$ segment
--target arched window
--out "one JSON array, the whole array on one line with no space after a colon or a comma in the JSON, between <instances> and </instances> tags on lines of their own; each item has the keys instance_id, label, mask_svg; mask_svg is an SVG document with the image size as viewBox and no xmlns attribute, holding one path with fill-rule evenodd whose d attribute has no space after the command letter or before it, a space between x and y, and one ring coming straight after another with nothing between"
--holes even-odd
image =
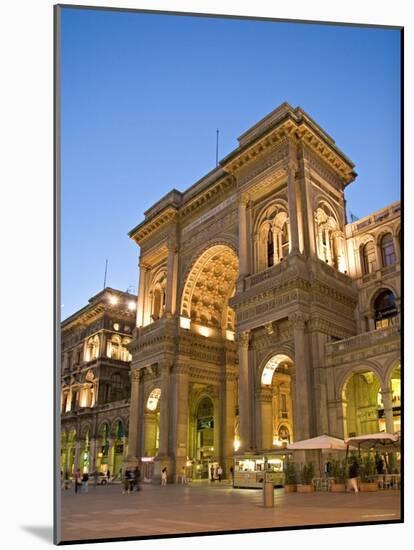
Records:
<instances>
[{"instance_id":1,"label":"arched window","mask_svg":"<svg viewBox=\"0 0 414 550\"><path fill-rule=\"evenodd\" d=\"M315 233L317 237L317 243L318 257L323 261L343 272L347 270L345 254L345 237L339 226L338 220L337 216L328 204L322 202L315 211L314 219L315 223Z\"/></svg>"},{"instance_id":2,"label":"arched window","mask_svg":"<svg viewBox=\"0 0 414 550\"><path fill-rule=\"evenodd\" d=\"M376 259L375 246L373 241L370 241L364 245L361 249L362 270L364 275L375 272L376 267Z\"/></svg>"},{"instance_id":3,"label":"arched window","mask_svg":"<svg viewBox=\"0 0 414 550\"><path fill-rule=\"evenodd\" d=\"M257 223L256 238L256 263L258 271L269 268L277 264L289 255L289 223L286 210L282 205L272 205L266 209L260 217Z\"/></svg>"},{"instance_id":4,"label":"arched window","mask_svg":"<svg viewBox=\"0 0 414 550\"><path fill-rule=\"evenodd\" d=\"M161 389L159 388L155 388L150 394L148 398L146 406L148 410L153 411L157 410L159 400L161 396Z\"/></svg>"},{"instance_id":5,"label":"arched window","mask_svg":"<svg viewBox=\"0 0 414 550\"><path fill-rule=\"evenodd\" d=\"M92 361L98 358L99 354L99 337L100 336L96 335L95 336L90 338L87 343L86 354L85 360L88 361Z\"/></svg>"},{"instance_id":6,"label":"arched window","mask_svg":"<svg viewBox=\"0 0 414 550\"><path fill-rule=\"evenodd\" d=\"M163 271L157 275L154 280L150 294L151 294L151 317L153 321L159 319L163 314L165 309L166 301L166 275L165 271Z\"/></svg>"},{"instance_id":7,"label":"arched window","mask_svg":"<svg viewBox=\"0 0 414 550\"><path fill-rule=\"evenodd\" d=\"M384 267L387 266L392 265L396 263L396 259L392 234L388 233L382 237L380 246L381 248L382 264Z\"/></svg>"},{"instance_id":8,"label":"arched window","mask_svg":"<svg viewBox=\"0 0 414 550\"><path fill-rule=\"evenodd\" d=\"M109 358L116 359L120 359L121 357L121 338L117 335L113 335L109 341L107 343L107 355Z\"/></svg>"},{"instance_id":9,"label":"arched window","mask_svg":"<svg viewBox=\"0 0 414 550\"><path fill-rule=\"evenodd\" d=\"M272 229L268 229L267 246L267 267L270 267L274 265L274 247L273 234Z\"/></svg>"},{"instance_id":10,"label":"arched window","mask_svg":"<svg viewBox=\"0 0 414 550\"><path fill-rule=\"evenodd\" d=\"M392 324L393 320L392 320L398 313L396 305L394 293L387 289L380 292L376 298L374 302L374 311L375 325L376 329L388 327Z\"/></svg>"},{"instance_id":11,"label":"arched window","mask_svg":"<svg viewBox=\"0 0 414 550\"><path fill-rule=\"evenodd\" d=\"M283 225L281 235L281 248L279 252L279 259L282 260L282 259L287 257L289 252L289 228L287 220Z\"/></svg>"}]
</instances>

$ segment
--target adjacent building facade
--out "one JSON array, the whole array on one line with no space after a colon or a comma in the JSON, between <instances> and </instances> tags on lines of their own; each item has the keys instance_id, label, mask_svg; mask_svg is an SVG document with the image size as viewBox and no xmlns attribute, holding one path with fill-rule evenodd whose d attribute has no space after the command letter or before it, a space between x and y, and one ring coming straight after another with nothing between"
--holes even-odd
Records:
<instances>
[{"instance_id":1,"label":"adjacent building facade","mask_svg":"<svg viewBox=\"0 0 414 550\"><path fill-rule=\"evenodd\" d=\"M173 190L145 212L145 219L129 233L140 248L140 278L134 331L128 344L131 389L130 406L120 405L119 417L125 422L129 415L128 445L123 447L124 467L140 464L146 479L158 480L163 467L174 481L184 468L190 468L193 477L207 477L210 464L221 464L227 476L235 453L261 452L281 448L288 442L327 433L341 437L385 430L390 432L399 431L400 405L400 206L398 202L350 225L346 219L345 189L356 177L353 164L338 148L333 139L302 110L283 104L239 137L239 146L219 163L215 169L184 192ZM90 432L101 447L99 414ZM87 363L79 371L78 382L86 381ZM62 395L73 385L68 372ZM115 413L108 429L114 439ZM70 418L73 433L75 421L79 423L79 413ZM88 347L92 331L81 345Z\"/></svg>"},{"instance_id":2,"label":"adjacent building facade","mask_svg":"<svg viewBox=\"0 0 414 550\"><path fill-rule=\"evenodd\" d=\"M61 387L61 472L73 475L75 470L109 472L111 477L118 474L127 455L130 399L130 373L131 355L128 349L135 325L136 309L136 296L110 288L106 288L90 299L88 305L64 321L61 326L61 350L62 354Z\"/></svg>"}]
</instances>

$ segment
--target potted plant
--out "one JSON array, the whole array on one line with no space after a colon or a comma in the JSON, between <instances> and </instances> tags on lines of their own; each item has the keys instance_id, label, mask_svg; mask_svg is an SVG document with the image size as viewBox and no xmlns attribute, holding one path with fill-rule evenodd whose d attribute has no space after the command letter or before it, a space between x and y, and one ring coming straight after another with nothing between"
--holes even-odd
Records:
<instances>
[{"instance_id":1,"label":"potted plant","mask_svg":"<svg viewBox=\"0 0 414 550\"><path fill-rule=\"evenodd\" d=\"M285 493L296 492L297 486L297 480L295 466L293 462L294 461L288 460L286 463L285 476L285 480L284 489Z\"/></svg>"},{"instance_id":2,"label":"potted plant","mask_svg":"<svg viewBox=\"0 0 414 550\"><path fill-rule=\"evenodd\" d=\"M345 492L346 488L347 467L346 460L337 459L332 461L332 477L335 479L331 485L331 492Z\"/></svg>"},{"instance_id":3,"label":"potted plant","mask_svg":"<svg viewBox=\"0 0 414 550\"><path fill-rule=\"evenodd\" d=\"M375 476L376 472L375 462L371 455L366 455L363 459L361 464L360 473L361 480L360 485L360 491L364 492L378 491L378 482L373 480L373 476Z\"/></svg>"},{"instance_id":4,"label":"potted plant","mask_svg":"<svg viewBox=\"0 0 414 550\"><path fill-rule=\"evenodd\" d=\"M301 474L301 484L297 486L297 491L303 493L307 493L314 492L314 487L312 482L314 475L314 462L306 463L302 466Z\"/></svg>"}]
</instances>

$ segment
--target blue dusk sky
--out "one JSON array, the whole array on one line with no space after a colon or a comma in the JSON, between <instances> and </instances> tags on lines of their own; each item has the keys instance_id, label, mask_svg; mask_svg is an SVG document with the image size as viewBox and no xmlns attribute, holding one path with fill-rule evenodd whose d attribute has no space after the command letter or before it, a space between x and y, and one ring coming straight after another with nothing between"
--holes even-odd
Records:
<instances>
[{"instance_id":1,"label":"blue dusk sky","mask_svg":"<svg viewBox=\"0 0 414 550\"><path fill-rule=\"evenodd\" d=\"M86 305L88 299L103 288L105 260L109 261L106 285L125 290L138 291L138 246L126 236L128 231L143 220L143 212L173 187L183 191L215 167L216 129L220 129L219 160L238 146L237 137L284 101L303 108L336 142L338 146L355 164L358 177L346 190L349 211L360 218L400 199L400 34L399 30L137 13L62 8L61 21L61 141L62 319Z\"/></svg>"}]
</instances>

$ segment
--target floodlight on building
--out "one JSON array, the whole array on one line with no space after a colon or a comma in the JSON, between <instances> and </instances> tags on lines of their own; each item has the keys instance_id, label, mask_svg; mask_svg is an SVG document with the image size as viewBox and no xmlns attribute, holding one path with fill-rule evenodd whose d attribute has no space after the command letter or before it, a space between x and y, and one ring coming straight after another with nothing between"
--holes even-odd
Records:
<instances>
[{"instance_id":1,"label":"floodlight on building","mask_svg":"<svg viewBox=\"0 0 414 550\"><path fill-rule=\"evenodd\" d=\"M200 326L196 328L198 329L196 330L200 333L199 334L205 337L209 337L211 333L211 332L210 328L204 326Z\"/></svg>"},{"instance_id":2,"label":"floodlight on building","mask_svg":"<svg viewBox=\"0 0 414 550\"><path fill-rule=\"evenodd\" d=\"M235 341L235 335L234 331L228 330L226 330L226 339L231 341Z\"/></svg>"},{"instance_id":3,"label":"floodlight on building","mask_svg":"<svg viewBox=\"0 0 414 550\"><path fill-rule=\"evenodd\" d=\"M136 308L136 303L133 301L129 301L128 304L128 308L130 311L134 311Z\"/></svg>"},{"instance_id":4,"label":"floodlight on building","mask_svg":"<svg viewBox=\"0 0 414 550\"><path fill-rule=\"evenodd\" d=\"M118 297L114 295L109 295L109 301L111 305L116 305L118 302Z\"/></svg>"},{"instance_id":5,"label":"floodlight on building","mask_svg":"<svg viewBox=\"0 0 414 550\"><path fill-rule=\"evenodd\" d=\"M186 317L180 317L180 327L186 329L190 329L191 323L191 319Z\"/></svg>"},{"instance_id":6,"label":"floodlight on building","mask_svg":"<svg viewBox=\"0 0 414 550\"><path fill-rule=\"evenodd\" d=\"M239 450L240 446L240 440L237 438L235 438L234 441L234 450L237 452Z\"/></svg>"}]
</instances>

